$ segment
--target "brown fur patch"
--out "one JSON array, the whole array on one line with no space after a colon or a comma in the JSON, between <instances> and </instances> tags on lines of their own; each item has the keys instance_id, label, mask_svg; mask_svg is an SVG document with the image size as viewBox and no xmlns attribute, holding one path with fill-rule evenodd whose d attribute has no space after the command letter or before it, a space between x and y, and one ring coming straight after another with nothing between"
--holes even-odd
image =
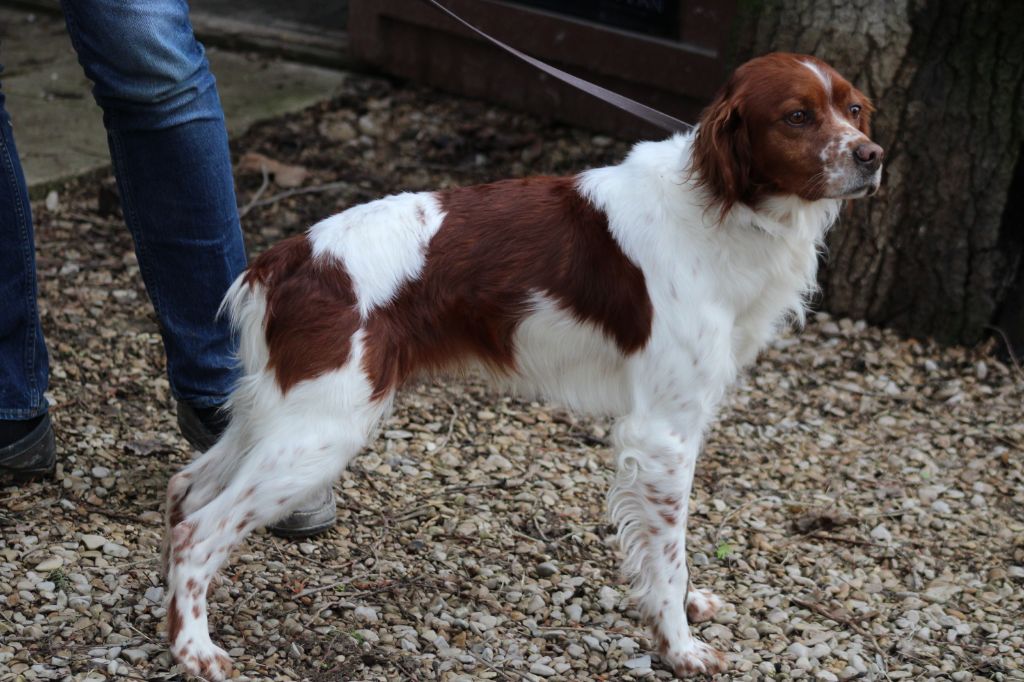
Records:
<instances>
[{"instance_id":1,"label":"brown fur patch","mask_svg":"<svg viewBox=\"0 0 1024 682\"><path fill-rule=\"evenodd\" d=\"M172 644L175 642L182 629L182 616L178 608L177 601L177 594L172 596L168 606L167 617L167 634L168 642Z\"/></svg>"},{"instance_id":2,"label":"brown fur patch","mask_svg":"<svg viewBox=\"0 0 1024 682\"><path fill-rule=\"evenodd\" d=\"M283 241L256 259L245 276L246 283L263 285L267 298L265 332L271 366L282 391L344 365L351 352L351 335L364 323L367 349L362 363L373 385L373 397L378 400L419 370L440 369L472 357L505 372L515 369L514 334L536 291L553 298L577 320L594 324L626 355L641 350L650 335L653 313L642 271L624 255L608 229L607 218L575 190L576 178L536 177L451 190L437 195L445 212L445 221L429 243L421 276L405 284L389 304L372 312L365 323L360 320L351 279L338 260L326 257L313 260L310 242L304 235Z\"/></svg>"},{"instance_id":3,"label":"brown fur patch","mask_svg":"<svg viewBox=\"0 0 1024 682\"><path fill-rule=\"evenodd\" d=\"M304 234L284 240L259 256L249 267L244 281L250 285L257 283L263 286L268 300L264 331L269 355L269 369L273 370L281 391L285 392L300 381L313 378L344 365L350 354L352 335L359 326L359 315L355 307L356 301L349 275L338 261L328 258L313 260L310 242Z\"/></svg>"},{"instance_id":4,"label":"brown fur patch","mask_svg":"<svg viewBox=\"0 0 1024 682\"><path fill-rule=\"evenodd\" d=\"M690 623L696 623L705 622L713 618L718 610L709 604L702 608L693 600L689 600L686 605L687 618Z\"/></svg>"},{"instance_id":5,"label":"brown fur patch","mask_svg":"<svg viewBox=\"0 0 1024 682\"><path fill-rule=\"evenodd\" d=\"M192 522L182 522L172 527L173 550L176 556L193 545L194 534L196 530L196 524L193 520Z\"/></svg>"},{"instance_id":6,"label":"brown fur patch","mask_svg":"<svg viewBox=\"0 0 1024 682\"><path fill-rule=\"evenodd\" d=\"M625 256L609 232L606 216L588 203L575 188L575 178L533 177L447 191L438 195L446 215L443 224L429 244L422 276L406 284L388 307L374 313L368 321L364 365L372 381L377 399L419 370L443 368L467 356L481 360L497 370L512 371L515 367L514 335L519 323L528 314L531 297L536 291L556 299L576 320L592 323L602 330L626 355L642 349L649 337L653 313L642 271Z\"/></svg>"}]
</instances>

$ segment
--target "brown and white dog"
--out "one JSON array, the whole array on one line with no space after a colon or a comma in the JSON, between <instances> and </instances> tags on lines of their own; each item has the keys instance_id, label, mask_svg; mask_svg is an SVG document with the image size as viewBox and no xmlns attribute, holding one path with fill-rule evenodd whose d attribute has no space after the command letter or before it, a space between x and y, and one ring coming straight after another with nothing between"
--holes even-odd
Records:
<instances>
[{"instance_id":1,"label":"brown and white dog","mask_svg":"<svg viewBox=\"0 0 1024 682\"><path fill-rule=\"evenodd\" d=\"M387 414L397 391L411 375L476 365L504 386L549 397L574 408L616 415L617 478L608 496L611 518L617 522L633 597L651 630L663 663L678 675L721 671L725 657L690 634L687 622L708 619L722 602L710 592L688 589L685 536L690 490L702 439L726 390L788 318L802 318L806 295L814 289L818 250L844 199L867 196L879 188L883 150L868 138L870 101L828 65L809 55L771 54L741 65L706 111L695 133L637 145L622 163L568 177L533 177L453 190L396 195L351 208L268 250L235 282L224 302L240 335L244 377L231 400L232 423L218 444L171 479L168 491L168 637L173 655L191 672L218 681L231 673L231 659L209 639L206 587L229 553L250 532L288 513L308 496L337 478Z\"/></svg>"}]
</instances>

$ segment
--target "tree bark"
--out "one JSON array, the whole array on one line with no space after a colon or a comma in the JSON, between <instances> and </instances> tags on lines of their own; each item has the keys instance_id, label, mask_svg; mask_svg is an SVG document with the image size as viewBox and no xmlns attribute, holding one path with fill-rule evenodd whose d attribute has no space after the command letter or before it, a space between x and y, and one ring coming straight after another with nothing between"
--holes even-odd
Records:
<instances>
[{"instance_id":1,"label":"tree bark","mask_svg":"<svg viewBox=\"0 0 1024 682\"><path fill-rule=\"evenodd\" d=\"M835 314L866 319L917 336L931 336L946 342L975 343L999 323L1024 346L1024 272L1020 269L1024 244L1024 178L1019 165L1024 163L1024 2L951 0L768 0L743 11L735 60L776 50L810 53L823 58L872 98L878 109L873 121L874 139L887 150L882 191L872 199L852 202L829 238L829 256L821 276L825 308Z\"/></svg>"}]
</instances>

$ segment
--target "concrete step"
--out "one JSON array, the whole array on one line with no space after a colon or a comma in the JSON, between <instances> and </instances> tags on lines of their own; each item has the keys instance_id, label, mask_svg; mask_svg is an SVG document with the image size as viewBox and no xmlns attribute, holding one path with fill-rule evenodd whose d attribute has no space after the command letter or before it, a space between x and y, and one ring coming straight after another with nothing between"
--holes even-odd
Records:
<instances>
[{"instance_id":1,"label":"concrete step","mask_svg":"<svg viewBox=\"0 0 1024 682\"><path fill-rule=\"evenodd\" d=\"M50 188L73 177L107 168L109 160L101 112L92 99L89 83L78 64L60 16L11 7L0 7L0 62L6 67L0 81L7 97L7 108L13 119L16 141L33 198L41 196ZM231 135L236 136L256 122L296 111L335 96L347 75L343 71L290 61L264 54L242 53L211 47L207 52L217 80Z\"/></svg>"}]
</instances>

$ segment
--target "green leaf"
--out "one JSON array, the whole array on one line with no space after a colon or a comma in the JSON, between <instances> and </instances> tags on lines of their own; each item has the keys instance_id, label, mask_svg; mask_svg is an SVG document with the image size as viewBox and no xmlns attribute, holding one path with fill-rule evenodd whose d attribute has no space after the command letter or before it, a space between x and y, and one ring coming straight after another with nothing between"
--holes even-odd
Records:
<instances>
[{"instance_id":1,"label":"green leaf","mask_svg":"<svg viewBox=\"0 0 1024 682\"><path fill-rule=\"evenodd\" d=\"M724 542L719 544L715 552L716 556L719 560L722 560L729 556L733 551L733 546L726 542Z\"/></svg>"}]
</instances>

